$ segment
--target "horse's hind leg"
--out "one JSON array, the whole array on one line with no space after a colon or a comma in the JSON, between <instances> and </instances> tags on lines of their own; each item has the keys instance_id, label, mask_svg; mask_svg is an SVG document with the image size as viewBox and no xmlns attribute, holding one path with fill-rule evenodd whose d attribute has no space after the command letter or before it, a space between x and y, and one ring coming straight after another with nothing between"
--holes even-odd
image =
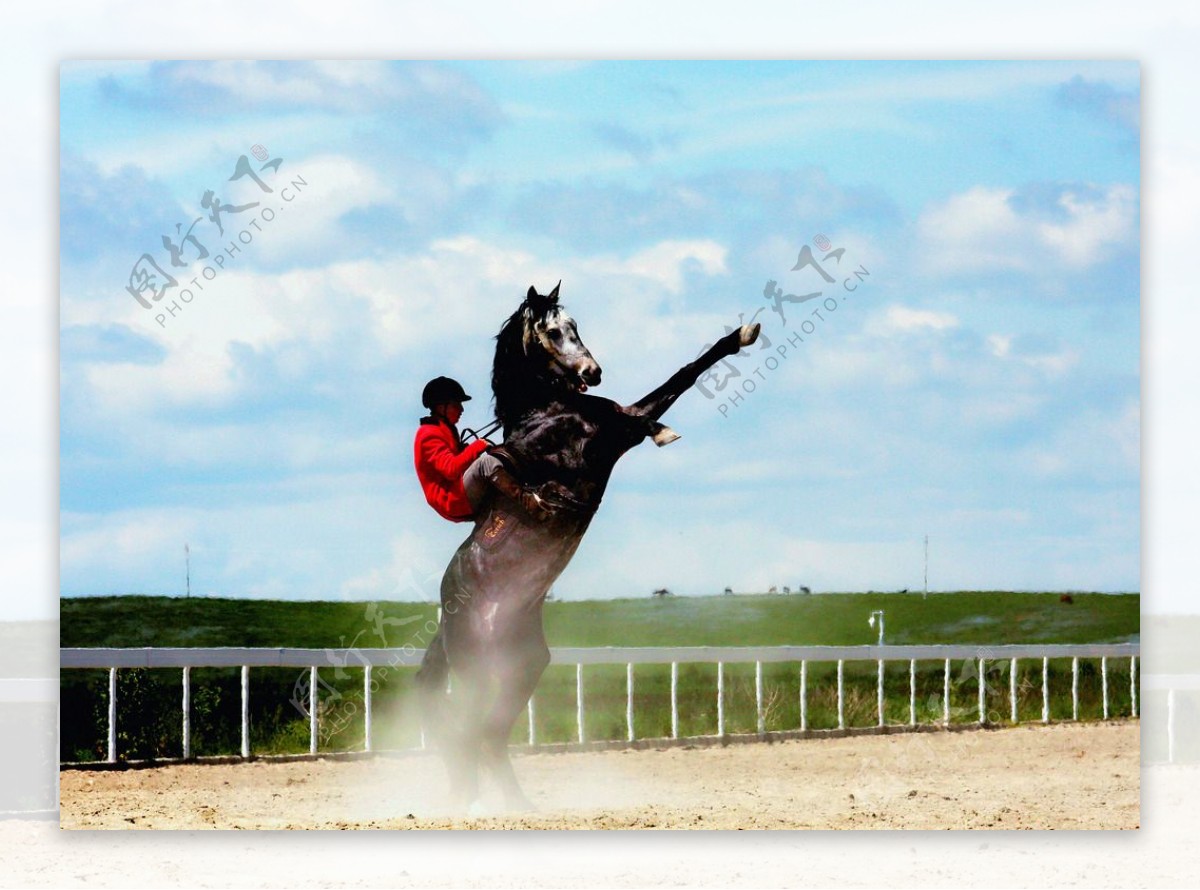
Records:
<instances>
[{"instance_id":1,"label":"horse's hind leg","mask_svg":"<svg viewBox=\"0 0 1200 890\"><path fill-rule=\"evenodd\" d=\"M481 746L482 722L479 715L484 709L487 698L487 688L486 677L455 673L460 682L455 691L457 716L453 730L444 746L444 751L450 785L450 796L455 805L466 809L470 815L479 804L479 773Z\"/></svg>"},{"instance_id":2,"label":"horse's hind leg","mask_svg":"<svg viewBox=\"0 0 1200 890\"><path fill-rule=\"evenodd\" d=\"M468 809L477 802L479 795L479 760L482 721L480 717L487 702L487 679L470 668L471 660L459 652L454 660L454 695L448 693L452 660L447 641L447 629L444 623L429 643L416 678L423 732L427 742L436 748L445 766L450 789L450 800L455 808Z\"/></svg>"},{"instance_id":3,"label":"horse's hind leg","mask_svg":"<svg viewBox=\"0 0 1200 890\"><path fill-rule=\"evenodd\" d=\"M531 643L505 659L504 669L499 677L497 696L482 726L481 751L483 761L498 784L510 809L528 810L534 808L520 787L508 753L508 741L514 723L527 704L551 657L543 638L535 643Z\"/></svg>"}]
</instances>

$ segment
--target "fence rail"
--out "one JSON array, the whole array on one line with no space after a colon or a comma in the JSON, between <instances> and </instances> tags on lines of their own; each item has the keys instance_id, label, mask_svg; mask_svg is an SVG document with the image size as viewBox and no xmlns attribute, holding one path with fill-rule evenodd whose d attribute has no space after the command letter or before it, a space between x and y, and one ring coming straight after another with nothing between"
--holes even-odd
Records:
<instances>
[{"instance_id":1,"label":"fence rail","mask_svg":"<svg viewBox=\"0 0 1200 890\"><path fill-rule=\"evenodd\" d=\"M798 662L800 681L800 731L808 731L808 668L810 663L837 663L837 727L846 729L844 666L846 662L877 662L877 726L885 727L884 667L887 662L907 662L909 670L909 727L917 727L917 661L938 661L944 663L943 724L950 723L950 673L952 661L978 662L978 723L987 723L985 669L988 662L1010 662L1010 721L1017 724L1017 670L1019 660L1042 660L1042 722L1050 722L1049 659L1072 659L1072 719L1078 719L1079 659L1100 660L1104 719L1110 718L1108 659L1129 658L1131 716L1138 716L1137 662L1140 656L1139 644L918 645L622 648L552 648L551 664L576 666L576 734L579 743L585 743L585 665L626 665L626 742L635 742L635 665L671 665L671 739L679 738L678 664L716 663L717 736L726 736L725 665L754 663L757 730L761 736L766 732L762 667L764 663ZM135 668L182 668L182 757L191 758L191 668L228 667L241 669L241 757L250 757L249 706L251 669L265 667L308 668L309 754L317 754L319 722L319 668L363 669L364 749L372 752L372 668L418 666L425 652L413 649L198 648L62 648L59 662L62 669L108 669L107 762L117 762L117 670ZM528 706L528 744L536 745L533 699Z\"/></svg>"},{"instance_id":2,"label":"fence rail","mask_svg":"<svg viewBox=\"0 0 1200 890\"><path fill-rule=\"evenodd\" d=\"M958 644L948 645L777 646L773 647L617 647L555 648L550 651L552 665L710 663L799 662L941 660L1024 658L1067 658L1136 657L1139 653L1138 643L1114 644L1025 644L986 646ZM422 661L424 649L361 648L341 649L311 648L65 648L60 650L60 667L67 668L271 667L385 666L417 666Z\"/></svg>"}]
</instances>

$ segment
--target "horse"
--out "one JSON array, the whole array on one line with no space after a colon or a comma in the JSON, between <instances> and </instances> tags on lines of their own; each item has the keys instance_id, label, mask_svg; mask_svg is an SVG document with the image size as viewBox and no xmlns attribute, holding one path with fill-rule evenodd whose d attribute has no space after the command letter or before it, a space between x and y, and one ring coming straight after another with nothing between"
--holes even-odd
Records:
<instances>
[{"instance_id":1,"label":"horse","mask_svg":"<svg viewBox=\"0 0 1200 890\"><path fill-rule=\"evenodd\" d=\"M588 392L601 383L602 369L580 338L576 323L559 303L559 284L546 296L532 288L497 334L491 381L496 419L503 428L503 444L491 450L526 488L536 493L549 512L530 513L518 500L495 490L479 509L472 531L453 555L440 583L441 619L416 675L424 728L444 757L455 804L478 810L479 772L485 766L497 782L509 809L531 809L517 779L507 752L509 735L551 659L543 629L542 604L553 583L570 562L599 507L619 457L649 437L661 447L680 437L658 419L713 365L757 341L760 324L744 325L730 332L640 400L626 406ZM449 688L451 670L455 681L452 695Z\"/></svg>"}]
</instances>

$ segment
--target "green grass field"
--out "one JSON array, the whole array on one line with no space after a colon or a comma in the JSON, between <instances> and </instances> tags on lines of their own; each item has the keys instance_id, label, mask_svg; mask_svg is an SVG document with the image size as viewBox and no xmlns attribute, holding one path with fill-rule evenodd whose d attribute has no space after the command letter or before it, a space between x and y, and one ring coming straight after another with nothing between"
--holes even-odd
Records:
<instances>
[{"instance_id":1,"label":"green grass field","mask_svg":"<svg viewBox=\"0 0 1200 890\"><path fill-rule=\"evenodd\" d=\"M857 645L876 641L866 617L876 608L885 610L888 644L961 643L969 644L1121 642L1138 639L1140 596L1073 593L1073 604L1061 603L1057 593L958 592L929 594L744 595L546 603L545 622L550 646ZM426 644L422 626L437 613L433 605L392 602L293 602L127 596L65 599L60 607L62 647L133 646L395 647ZM119 671L119 750L129 759L177 756L180 749L179 670ZM258 668L252 672L252 745L257 754L307 751L307 721L290 702L300 670ZM193 670L193 751L201 755L236 751L240 702L236 669ZM104 671L65 671L62 675L62 760L102 758L107 689ZM322 714L322 750L346 750L362 746L361 671L321 671L328 688ZM585 672L588 738L624 738L625 666L595 666ZM535 693L538 740L565 741L574 739L574 668L551 667ZM415 745L418 731L407 710L412 670L391 670L374 698L378 748ZM710 734L716 729L716 665L680 665L681 734ZM639 666L635 679L635 728L641 738L669 734L669 667ZM764 665L767 729L795 729L799 724L798 665ZM754 665L729 665L726 669L726 731L746 732L755 730ZM849 726L875 723L875 664L846 665L846 715ZM809 666L808 724L813 728L836 726L834 665ZM972 663L956 663L951 670L953 721L974 721L978 680ZM918 719L941 719L943 667L938 661L918 664ZM888 721L908 721L908 666L888 666L885 711ZM1041 719L1040 665L1022 662L1019 680L1021 719ZM1008 663L989 666L986 705L998 720L1008 718ZM1052 718L1070 717L1070 662L1052 662ZM1081 717L1100 714L1099 664L1081 664ZM1128 663L1110 663L1110 706L1116 714L1129 712ZM523 719L514 731L514 740L525 739Z\"/></svg>"}]
</instances>

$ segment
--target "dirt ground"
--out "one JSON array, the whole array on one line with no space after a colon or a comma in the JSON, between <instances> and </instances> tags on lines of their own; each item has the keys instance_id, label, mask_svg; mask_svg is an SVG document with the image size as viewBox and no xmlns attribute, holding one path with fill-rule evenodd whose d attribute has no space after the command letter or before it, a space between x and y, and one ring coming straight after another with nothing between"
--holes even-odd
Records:
<instances>
[{"instance_id":1,"label":"dirt ground","mask_svg":"<svg viewBox=\"0 0 1200 890\"><path fill-rule=\"evenodd\" d=\"M534 753L515 758L516 769L537 811L507 814L485 794L486 813L474 819L447 811L444 801L445 780L438 760L426 755L385 756L355 761L254 762L228 765L192 764L117 771L66 770L61 773L61 826L66 829L632 829L860 829L1131 829L1140 827L1139 730L1137 723L1033 726L987 731L828 738L707 748L573 753Z\"/></svg>"}]
</instances>

